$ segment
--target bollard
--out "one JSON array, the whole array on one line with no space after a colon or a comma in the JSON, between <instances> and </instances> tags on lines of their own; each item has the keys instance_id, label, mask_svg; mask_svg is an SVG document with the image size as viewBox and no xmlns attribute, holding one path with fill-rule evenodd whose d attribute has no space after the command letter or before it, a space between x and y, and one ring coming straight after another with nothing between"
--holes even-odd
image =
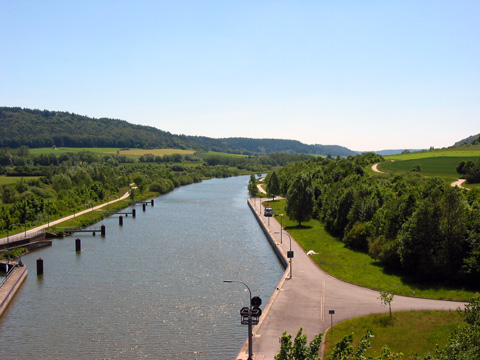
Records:
<instances>
[{"instance_id":1,"label":"bollard","mask_svg":"<svg viewBox=\"0 0 480 360\"><path fill-rule=\"evenodd\" d=\"M154 201L152 198L151 203L152 208L154 205Z\"/></svg>"},{"instance_id":2,"label":"bollard","mask_svg":"<svg viewBox=\"0 0 480 360\"><path fill-rule=\"evenodd\" d=\"M80 252L81 250L81 239L77 238L75 241L75 246L76 252Z\"/></svg>"},{"instance_id":3,"label":"bollard","mask_svg":"<svg viewBox=\"0 0 480 360\"><path fill-rule=\"evenodd\" d=\"M37 275L43 275L44 270L43 265L43 260L42 258L38 258L36 262L37 268Z\"/></svg>"},{"instance_id":4,"label":"bollard","mask_svg":"<svg viewBox=\"0 0 480 360\"><path fill-rule=\"evenodd\" d=\"M123 216L120 216L119 219L119 225L122 226L123 224Z\"/></svg>"},{"instance_id":5,"label":"bollard","mask_svg":"<svg viewBox=\"0 0 480 360\"><path fill-rule=\"evenodd\" d=\"M102 225L101 228L101 236L105 236L106 234L106 230L105 225Z\"/></svg>"},{"instance_id":6,"label":"bollard","mask_svg":"<svg viewBox=\"0 0 480 360\"><path fill-rule=\"evenodd\" d=\"M136 216L136 210L134 209L132 209L132 217L135 218Z\"/></svg>"},{"instance_id":7,"label":"bollard","mask_svg":"<svg viewBox=\"0 0 480 360\"><path fill-rule=\"evenodd\" d=\"M143 210L144 211L146 211L146 203L144 203L142 204Z\"/></svg>"}]
</instances>

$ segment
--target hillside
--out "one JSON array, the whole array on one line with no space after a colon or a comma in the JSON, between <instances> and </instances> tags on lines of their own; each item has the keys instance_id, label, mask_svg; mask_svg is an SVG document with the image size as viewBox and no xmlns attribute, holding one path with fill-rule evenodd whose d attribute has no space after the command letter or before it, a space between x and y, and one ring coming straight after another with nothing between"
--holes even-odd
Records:
<instances>
[{"instance_id":1,"label":"hillside","mask_svg":"<svg viewBox=\"0 0 480 360\"><path fill-rule=\"evenodd\" d=\"M319 155L344 156L357 155L358 153L342 146L334 145L308 145L296 140L264 139L240 138L222 138L221 141L230 145L243 148L250 152L254 153L267 154L280 152L299 153Z\"/></svg>"},{"instance_id":2,"label":"hillside","mask_svg":"<svg viewBox=\"0 0 480 360\"><path fill-rule=\"evenodd\" d=\"M50 147L87 147L138 148L146 149L163 148L192 149L196 150L224 152L249 155L280 153L299 153L319 155L344 156L354 155L358 153L341 146L335 145L307 145L295 140L267 139L233 138L216 139L202 136L177 135L149 126L135 125L123 120L104 118L97 119L71 113L56 111L24 109L17 107L0 107L0 146L15 148L25 145L31 148Z\"/></svg>"},{"instance_id":3,"label":"hillside","mask_svg":"<svg viewBox=\"0 0 480 360\"><path fill-rule=\"evenodd\" d=\"M97 119L65 112L0 107L0 127L1 131L0 140L3 146L15 148L25 144L32 148L57 146L58 147L107 147L130 148L157 148L161 147L184 148L196 148L197 144L185 137L176 136L164 131L151 127L131 124L125 121L105 118Z\"/></svg>"},{"instance_id":4,"label":"hillside","mask_svg":"<svg viewBox=\"0 0 480 360\"><path fill-rule=\"evenodd\" d=\"M462 140L455 143L454 146L471 145L476 145L480 144L480 134L476 134L478 135L473 135L467 138Z\"/></svg>"}]
</instances>

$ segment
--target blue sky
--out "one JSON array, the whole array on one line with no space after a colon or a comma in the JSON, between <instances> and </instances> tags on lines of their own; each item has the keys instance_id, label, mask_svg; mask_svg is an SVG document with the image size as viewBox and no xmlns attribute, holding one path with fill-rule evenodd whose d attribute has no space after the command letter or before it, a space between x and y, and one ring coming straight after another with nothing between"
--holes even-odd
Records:
<instances>
[{"instance_id":1,"label":"blue sky","mask_svg":"<svg viewBox=\"0 0 480 360\"><path fill-rule=\"evenodd\" d=\"M0 0L0 105L64 111L90 116L122 119L132 123L152 126L172 133L213 137L241 137L294 139L309 144L337 144L356 150L369 150L444 147L480 131L480 1L229 1L146 1Z\"/></svg>"}]
</instances>

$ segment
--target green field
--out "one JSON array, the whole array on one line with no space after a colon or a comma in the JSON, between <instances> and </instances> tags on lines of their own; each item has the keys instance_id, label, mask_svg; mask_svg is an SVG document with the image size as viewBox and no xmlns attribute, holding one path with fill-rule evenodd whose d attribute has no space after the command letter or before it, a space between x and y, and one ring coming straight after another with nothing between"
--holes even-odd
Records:
<instances>
[{"instance_id":1,"label":"green field","mask_svg":"<svg viewBox=\"0 0 480 360\"><path fill-rule=\"evenodd\" d=\"M461 157L459 158L468 157L480 157L480 146L476 145L477 146L469 146L459 147L448 149L433 150L429 151L413 152L407 154L403 154L383 156L386 160L407 160L424 158L441 157Z\"/></svg>"},{"instance_id":2,"label":"green field","mask_svg":"<svg viewBox=\"0 0 480 360\"><path fill-rule=\"evenodd\" d=\"M388 314L376 314L344 321L336 325L328 331L325 342L325 358L330 354L335 344L342 340L344 336L352 332L355 334L354 340L355 348L368 329L372 330L374 336L371 340L371 347L366 354L373 357L382 356L382 347L386 345L395 353L402 352L405 358L410 359L412 355L417 354L422 355L428 352L434 354L437 343L441 348L446 345L449 338L456 328L464 323L459 313L455 311L406 311L404 312L393 312L391 321ZM395 298L392 303L392 308L395 308Z\"/></svg>"},{"instance_id":3,"label":"green field","mask_svg":"<svg viewBox=\"0 0 480 360\"><path fill-rule=\"evenodd\" d=\"M103 154L116 154L117 152L121 155L125 155L129 157L133 157L137 158L142 155L148 154L152 154L155 156L159 156L176 154L187 155L196 153L196 150L188 150L168 148L158 149L132 149L110 148L77 148L60 147L56 148L34 148L30 149L30 153L35 155L44 154L50 154L75 153L86 151ZM245 157L246 155L233 154L209 151L201 154L203 155L210 156Z\"/></svg>"},{"instance_id":4,"label":"green field","mask_svg":"<svg viewBox=\"0 0 480 360\"><path fill-rule=\"evenodd\" d=\"M28 180L38 179L40 178L39 176L23 177L10 176L0 175L0 185L14 184L19 182L23 180L22 179L27 181Z\"/></svg>"},{"instance_id":5,"label":"green field","mask_svg":"<svg viewBox=\"0 0 480 360\"><path fill-rule=\"evenodd\" d=\"M461 176L457 173L456 168L460 161L465 160L465 161L470 160L476 163L480 158L480 153L476 156L466 156L462 157L452 156L441 156L407 159L403 160L387 161L379 164L378 169L381 171L395 173L399 172L403 173L407 172L411 172L414 166L419 165L421 169L418 173L425 176L434 176L459 178L457 177Z\"/></svg>"},{"instance_id":6,"label":"green field","mask_svg":"<svg viewBox=\"0 0 480 360\"><path fill-rule=\"evenodd\" d=\"M119 148L78 148L62 147L54 148L48 147L50 148L33 148L29 149L30 154L38 155L43 154L53 154L58 155L64 153L78 153L83 151L87 151L97 153L114 153L118 150L122 150Z\"/></svg>"}]
</instances>

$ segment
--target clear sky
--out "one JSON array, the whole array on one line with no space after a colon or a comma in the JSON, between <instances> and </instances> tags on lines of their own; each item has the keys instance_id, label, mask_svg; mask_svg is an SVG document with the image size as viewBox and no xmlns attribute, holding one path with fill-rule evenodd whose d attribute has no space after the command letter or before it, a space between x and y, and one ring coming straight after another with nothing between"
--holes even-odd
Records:
<instances>
[{"instance_id":1,"label":"clear sky","mask_svg":"<svg viewBox=\"0 0 480 360\"><path fill-rule=\"evenodd\" d=\"M71 112L97 118L104 117L122 119L135 124L149 125L172 133L213 137L239 137L293 139L309 144L342 145L354 150L369 150L444 147L480 131L480 0L387 1L351 0L273 1L195 0L189 1L55 0L0 0L0 105Z\"/></svg>"}]
</instances>

